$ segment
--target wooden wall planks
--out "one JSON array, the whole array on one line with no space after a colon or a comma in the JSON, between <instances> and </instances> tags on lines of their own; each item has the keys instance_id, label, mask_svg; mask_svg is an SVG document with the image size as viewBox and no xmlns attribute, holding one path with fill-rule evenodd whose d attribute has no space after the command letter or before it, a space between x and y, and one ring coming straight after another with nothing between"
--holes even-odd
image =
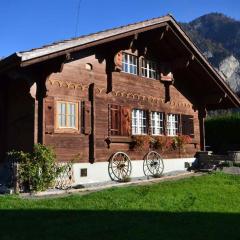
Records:
<instances>
[{"instance_id":1,"label":"wooden wall planks","mask_svg":"<svg viewBox=\"0 0 240 240\"><path fill-rule=\"evenodd\" d=\"M110 149L104 140L109 136L108 109L108 104L116 104L133 108L138 108L169 113L188 114L194 116L194 128L196 148L194 144L189 144L186 148L185 152L180 153L177 151L168 152L162 155L167 158L193 157L195 152L199 150L199 127L198 112L193 110L191 102L177 90L174 86L170 86L171 101L167 103L164 102L165 89L163 84L158 80L149 79L120 72L112 72L112 92L107 93L107 77L105 60L101 63L95 58L95 54L84 58L71 61L65 64L62 72L52 74L49 79L47 84L48 94L49 98L68 100L89 101L88 88L91 83L95 83L95 141L96 161L108 161L111 155L117 151L124 151L128 153L132 159L142 159L147 151L135 151L129 150L129 143L110 143ZM89 136L82 133L46 133L45 138L45 143L54 147L59 161L68 161L78 156L78 162L89 162ZM86 63L91 63L92 70L86 70Z\"/></svg>"}]
</instances>

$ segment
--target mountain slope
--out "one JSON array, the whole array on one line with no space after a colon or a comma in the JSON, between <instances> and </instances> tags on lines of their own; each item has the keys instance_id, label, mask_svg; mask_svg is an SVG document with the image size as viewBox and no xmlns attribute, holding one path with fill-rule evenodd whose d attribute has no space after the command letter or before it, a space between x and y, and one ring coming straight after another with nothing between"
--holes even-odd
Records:
<instances>
[{"instance_id":1,"label":"mountain slope","mask_svg":"<svg viewBox=\"0 0 240 240\"><path fill-rule=\"evenodd\" d=\"M222 74L226 81L235 92L240 92L240 22L219 13L212 13L200 17L188 23L183 23L181 24L183 28L188 34L193 41L199 48L212 64Z\"/></svg>"}]
</instances>

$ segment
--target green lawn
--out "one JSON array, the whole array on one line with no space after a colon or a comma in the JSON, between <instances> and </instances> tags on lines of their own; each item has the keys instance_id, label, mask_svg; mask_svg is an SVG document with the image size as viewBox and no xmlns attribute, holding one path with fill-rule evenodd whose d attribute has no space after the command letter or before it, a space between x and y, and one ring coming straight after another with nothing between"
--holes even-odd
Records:
<instances>
[{"instance_id":1,"label":"green lawn","mask_svg":"<svg viewBox=\"0 0 240 240\"><path fill-rule=\"evenodd\" d=\"M90 194L85 196L75 195L71 195L67 197L41 200L24 200L17 197L9 196L0 197L0 240L24 239L41 240L47 239L51 240L72 239L101 239L105 240L109 239L120 240L134 239L138 240L143 239L170 239L185 239L202 239L206 240L211 239L240 239L240 176L229 175L218 173L219 174L207 175L200 177L194 177L187 179L144 186L120 188L116 188Z\"/></svg>"}]
</instances>

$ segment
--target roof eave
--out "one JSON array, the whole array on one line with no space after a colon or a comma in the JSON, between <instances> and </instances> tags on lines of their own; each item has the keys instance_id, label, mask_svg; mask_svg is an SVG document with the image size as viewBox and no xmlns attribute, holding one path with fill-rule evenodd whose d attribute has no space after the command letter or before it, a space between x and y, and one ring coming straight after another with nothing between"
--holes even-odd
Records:
<instances>
[{"instance_id":1,"label":"roof eave","mask_svg":"<svg viewBox=\"0 0 240 240\"><path fill-rule=\"evenodd\" d=\"M19 56L18 52L15 53L5 58L0 61L0 74L1 74L12 68L19 66L20 66L20 65L22 61L21 56Z\"/></svg>"}]
</instances>

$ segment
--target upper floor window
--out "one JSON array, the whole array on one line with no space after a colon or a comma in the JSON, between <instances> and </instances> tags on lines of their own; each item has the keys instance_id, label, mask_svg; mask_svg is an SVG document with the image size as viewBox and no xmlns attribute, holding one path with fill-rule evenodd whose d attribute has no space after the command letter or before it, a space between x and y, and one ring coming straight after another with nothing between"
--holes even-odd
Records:
<instances>
[{"instance_id":1,"label":"upper floor window","mask_svg":"<svg viewBox=\"0 0 240 240\"><path fill-rule=\"evenodd\" d=\"M77 126L78 118L78 103L72 102L57 101L57 124L58 128L65 128L78 129L78 124Z\"/></svg>"},{"instance_id":2,"label":"upper floor window","mask_svg":"<svg viewBox=\"0 0 240 240\"><path fill-rule=\"evenodd\" d=\"M124 72L137 75L138 58L135 56L130 54L124 53L123 52L122 61L122 68L123 72Z\"/></svg>"},{"instance_id":3,"label":"upper floor window","mask_svg":"<svg viewBox=\"0 0 240 240\"><path fill-rule=\"evenodd\" d=\"M151 113L151 127L152 135L163 135L164 133L164 113L160 112L156 112L154 111L152 112Z\"/></svg>"},{"instance_id":4,"label":"upper floor window","mask_svg":"<svg viewBox=\"0 0 240 240\"><path fill-rule=\"evenodd\" d=\"M152 79L156 79L158 78L158 74L157 65L154 61L151 61L146 59L142 59L141 64L141 73L143 77L152 78Z\"/></svg>"},{"instance_id":5,"label":"upper floor window","mask_svg":"<svg viewBox=\"0 0 240 240\"><path fill-rule=\"evenodd\" d=\"M177 136L179 133L179 115L177 114L168 114L167 117L167 135L170 136Z\"/></svg>"},{"instance_id":6,"label":"upper floor window","mask_svg":"<svg viewBox=\"0 0 240 240\"><path fill-rule=\"evenodd\" d=\"M133 109L132 112L132 134L135 135L142 135L147 134L147 112L145 110Z\"/></svg>"}]
</instances>

